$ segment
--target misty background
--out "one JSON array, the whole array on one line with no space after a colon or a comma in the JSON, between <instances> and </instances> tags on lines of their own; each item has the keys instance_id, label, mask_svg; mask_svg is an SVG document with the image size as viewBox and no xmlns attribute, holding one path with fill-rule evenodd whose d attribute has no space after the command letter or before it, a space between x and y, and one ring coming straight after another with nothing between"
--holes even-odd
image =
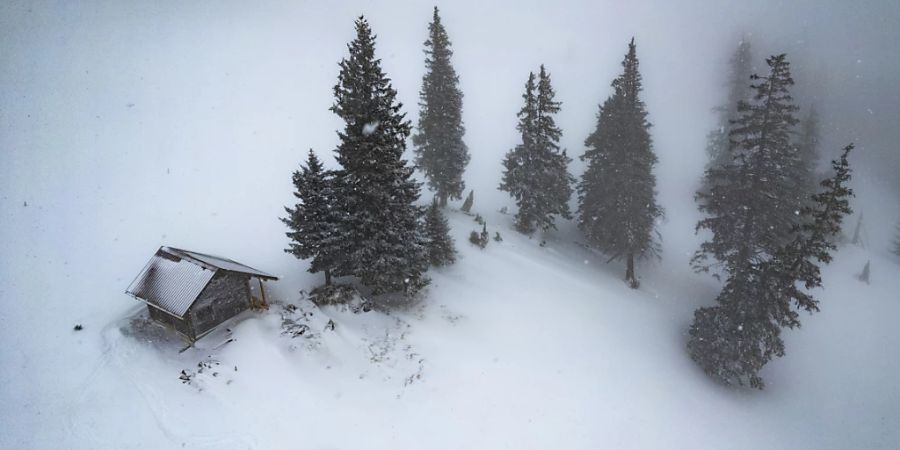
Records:
<instances>
[{"instance_id":1,"label":"misty background","mask_svg":"<svg viewBox=\"0 0 900 450\"><path fill-rule=\"evenodd\" d=\"M269 252L243 240L280 235L285 230L276 219L291 199L290 175L310 147L330 162L340 121L329 110L339 62L353 36L352 19L365 13L378 36L377 51L410 120L416 120L418 93L424 69L422 48L433 2L8 2L0 14L2 49L0 129L2 195L5 202L55 208L58 222L34 224L27 238L67 241L99 227L110 239L127 232L150 248L162 241L245 252ZM900 61L895 56L900 37L900 4L892 1L636 2L461 2L439 5L451 37L464 98L464 118L472 161L464 177L480 201L498 205L511 203L498 187L503 154L517 143L516 116L526 75L543 63L550 70L563 105L558 121L577 176L585 137L593 130L598 104L609 95L629 38L636 37L657 156L660 201L669 213L662 230L666 247L692 236L697 212L692 197L705 162L705 135L714 125L713 108L723 101L727 61L742 36L748 37L762 73L765 55L787 52L796 82L794 93L802 117L813 103L821 114L823 163L851 140L861 149L854 155L857 210L885 216L868 222L873 247L888 241L898 215L900 118Z\"/></svg>"},{"instance_id":2,"label":"misty background","mask_svg":"<svg viewBox=\"0 0 900 450\"><path fill-rule=\"evenodd\" d=\"M79 321L91 326L119 320L135 303L122 293L151 253L163 244L223 255L285 278L271 286L275 297L288 297L320 280L285 252L284 206L293 204L291 176L311 147L331 166L341 120L328 110L346 44L354 37L353 20L364 13L377 36L377 54L414 124L424 64L423 46L434 3L407 1L286 1L30 2L8 1L0 4L0 260L0 297L5 309L0 315L0 382L9 405L23 405L26 429L37 429L39 407L73 386L50 384L48 376L31 379L12 375L21 367L53 373L55 345ZM557 118L575 177L582 173L583 141L594 128L598 105L608 96L631 37L635 37L657 164L659 202L667 214L661 225L663 261L649 266L673 279L693 280L688 261L702 239L693 232L699 216L693 197L706 162L706 135L717 122L713 108L724 102L728 61L741 38L749 38L761 75L768 55L787 52L796 84L793 93L802 118L814 103L822 119L822 164L852 141L856 214L865 213L865 235L872 252L886 254L900 213L900 58L900 1L667 1L493 2L464 0L437 5L452 42L471 160L463 179L475 192L475 210L490 211L515 204L498 188L503 155L521 139L514 126L528 72L546 64L563 107ZM558 235L575 228L565 223ZM31 340L39 332L49 339Z\"/></svg>"},{"instance_id":3,"label":"misty background","mask_svg":"<svg viewBox=\"0 0 900 450\"><path fill-rule=\"evenodd\" d=\"M164 243L277 264L273 272L304 271L292 257L284 253L283 205L293 204L291 175L311 147L330 165L341 121L329 111L340 60L353 36L353 18L365 13L377 35L377 53L398 92L408 118L416 122L424 56L422 51L433 2L199 2L6 2L0 8L2 95L0 99L1 192L4 209L32 207L53 212L37 216L4 214L2 244L6 256L41 248L54 260L5 260L3 289L15 296L31 289L23 284L78 260L82 252L103 252L109 261L133 261L133 266L117 268L115 291L124 287L150 250ZM569 170L580 176L584 139L593 129L599 103L609 95L629 38L636 37L658 165L659 201L668 214L661 226L664 260L687 260L700 240L693 232L698 216L693 197L706 160L706 135L716 123L713 109L723 101L727 61L742 36L749 39L761 74L767 55L788 52L796 84L793 92L802 117L814 103L822 117L823 164L850 141L860 148L853 156L856 211L867 214L865 231L873 249L886 248L899 215L900 169L900 62L895 55L900 36L900 3L889 1L857 3L837 1L693 2L470 2L439 5L451 38L464 101L465 138L473 157L464 178L483 209L514 205L498 189L503 154L517 143L516 118L527 73L546 63L563 104L557 121L563 131L562 145L575 160ZM293 290L305 278L302 272L287 288Z\"/></svg>"}]
</instances>

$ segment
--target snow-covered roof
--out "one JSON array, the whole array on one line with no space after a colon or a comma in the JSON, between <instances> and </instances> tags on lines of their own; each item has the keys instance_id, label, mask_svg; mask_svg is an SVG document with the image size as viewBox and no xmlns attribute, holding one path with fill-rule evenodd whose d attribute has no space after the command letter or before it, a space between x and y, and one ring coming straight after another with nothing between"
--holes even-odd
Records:
<instances>
[{"instance_id":1,"label":"snow-covered roof","mask_svg":"<svg viewBox=\"0 0 900 450\"><path fill-rule=\"evenodd\" d=\"M127 289L127 293L143 301L178 317L183 317L217 271L221 270L245 274L253 277L276 280L276 277L229 259L170 247L162 246L154 255Z\"/></svg>"},{"instance_id":2,"label":"snow-covered roof","mask_svg":"<svg viewBox=\"0 0 900 450\"><path fill-rule=\"evenodd\" d=\"M212 266L219 269L246 274L259 278L276 280L278 278L274 276L227 258L186 250L170 247L161 247L168 252L187 259L193 259Z\"/></svg>"}]
</instances>

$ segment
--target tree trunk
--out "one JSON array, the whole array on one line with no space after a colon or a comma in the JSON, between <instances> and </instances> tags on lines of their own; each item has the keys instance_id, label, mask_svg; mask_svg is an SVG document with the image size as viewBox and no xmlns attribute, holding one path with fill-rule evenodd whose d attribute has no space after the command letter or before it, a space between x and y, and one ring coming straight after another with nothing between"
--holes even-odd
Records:
<instances>
[{"instance_id":1,"label":"tree trunk","mask_svg":"<svg viewBox=\"0 0 900 450\"><path fill-rule=\"evenodd\" d=\"M445 193L439 193L438 196L438 205L440 208L444 208L447 206L448 200L448 195Z\"/></svg>"},{"instance_id":2,"label":"tree trunk","mask_svg":"<svg viewBox=\"0 0 900 450\"><path fill-rule=\"evenodd\" d=\"M325 269L324 274L325 272L325 284L326 286L330 286L331 284L331 273L330 269Z\"/></svg>"},{"instance_id":3,"label":"tree trunk","mask_svg":"<svg viewBox=\"0 0 900 450\"><path fill-rule=\"evenodd\" d=\"M636 289L639 287L639 283L636 278L635 274L634 263L634 253L628 253L627 257L626 280L632 289Z\"/></svg>"}]
</instances>

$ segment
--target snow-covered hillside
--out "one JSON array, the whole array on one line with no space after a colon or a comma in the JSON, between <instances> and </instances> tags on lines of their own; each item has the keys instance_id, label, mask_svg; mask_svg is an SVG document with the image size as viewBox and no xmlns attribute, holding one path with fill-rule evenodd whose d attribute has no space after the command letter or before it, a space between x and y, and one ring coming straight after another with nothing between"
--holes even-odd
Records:
<instances>
[{"instance_id":1,"label":"snow-covered hillside","mask_svg":"<svg viewBox=\"0 0 900 450\"><path fill-rule=\"evenodd\" d=\"M900 343L894 320L900 313L896 297L900 268L895 262L874 258L871 286L855 281L854 272L872 255L847 247L825 274L827 289L822 295L822 313L804 319L805 327L787 336L788 355L763 371L769 386L764 392L726 389L708 380L684 353L685 333L693 308L714 295L714 288L702 280L656 266L649 268L640 291L630 290L621 280L620 269L572 242L549 239L545 247L512 231L510 216L487 214L490 232L499 231L504 239L481 250L466 241L467 232L477 227L470 216L451 212L451 225L462 257L455 266L431 272L433 282L423 301L407 310L389 315L377 312L358 313L331 307L320 310L295 293L281 292L268 313L246 313L181 354L182 344L131 322L145 315L142 307L127 298L72 297L50 286L25 301L7 303L19 324L4 323L5 354L2 448L53 447L64 443L67 448L563 448L892 448L900 438L900 359L888 356ZM302 335L292 338L284 318L311 327ZM92 276L90 258L69 262L81 275ZM37 249L19 256L27 260L47 257ZM83 314L85 309L108 310L106 314ZM75 321L85 324L83 332L70 329ZM180 380L181 370L192 376L189 384ZM17 339L10 330L24 330Z\"/></svg>"},{"instance_id":2,"label":"snow-covered hillside","mask_svg":"<svg viewBox=\"0 0 900 450\"><path fill-rule=\"evenodd\" d=\"M898 41L895 15L841 0L734 2L602 1L540 2L460 0L439 6L454 45L470 159L464 178L490 231L504 238L480 250L467 241L478 225L454 201L448 216L460 258L453 266L428 271L432 283L408 309L385 313L314 307L302 293L323 283L323 275L306 273L307 263L285 253L284 206L293 204L291 177L310 147L331 167L342 121L329 111L340 60L353 36L353 18L365 13L378 37L376 53L413 122L423 71L423 44L434 4L415 0L319 2L265 1L51 2L10 0L0 7L0 449L235 449L594 449L599 448L900 449L900 260L886 251L897 217L896 195L877 173L892 173L888 155L896 132L896 69L883 47ZM703 237L693 233L699 217L694 197L706 159L705 144L724 91L722 70L738 35L750 28L760 55L788 51L810 74L821 57L829 63L823 110L838 117L823 130L823 158L854 139L854 210L865 213L864 246L843 245L823 272L824 288L815 292L822 312L801 316L802 328L786 332L786 355L764 367L765 391L726 388L710 380L686 353L687 331L695 308L712 304L721 287L711 276L694 274L688 263ZM656 156L662 260L638 263L640 290L626 287L622 265L581 246L574 223L560 219L559 230L530 239L512 230L514 203L499 189L504 154L519 142L515 124L526 74L543 63L551 70L561 106L558 121L575 176L585 169L579 157L631 36L640 43L643 83ZM229 257L280 277L269 285L270 310L244 313L182 353L183 343L145 320L146 308L123 292L161 244ZM855 277L871 261L870 285Z\"/></svg>"}]
</instances>

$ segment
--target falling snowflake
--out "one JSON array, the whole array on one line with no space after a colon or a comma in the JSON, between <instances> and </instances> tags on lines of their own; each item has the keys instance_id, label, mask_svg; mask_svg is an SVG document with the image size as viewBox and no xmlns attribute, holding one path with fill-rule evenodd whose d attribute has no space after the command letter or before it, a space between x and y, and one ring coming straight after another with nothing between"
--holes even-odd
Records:
<instances>
[{"instance_id":1,"label":"falling snowflake","mask_svg":"<svg viewBox=\"0 0 900 450\"><path fill-rule=\"evenodd\" d=\"M373 134L377 129L380 124L380 122L375 121L377 122L371 122L364 125L363 128L362 133L367 136Z\"/></svg>"}]
</instances>

